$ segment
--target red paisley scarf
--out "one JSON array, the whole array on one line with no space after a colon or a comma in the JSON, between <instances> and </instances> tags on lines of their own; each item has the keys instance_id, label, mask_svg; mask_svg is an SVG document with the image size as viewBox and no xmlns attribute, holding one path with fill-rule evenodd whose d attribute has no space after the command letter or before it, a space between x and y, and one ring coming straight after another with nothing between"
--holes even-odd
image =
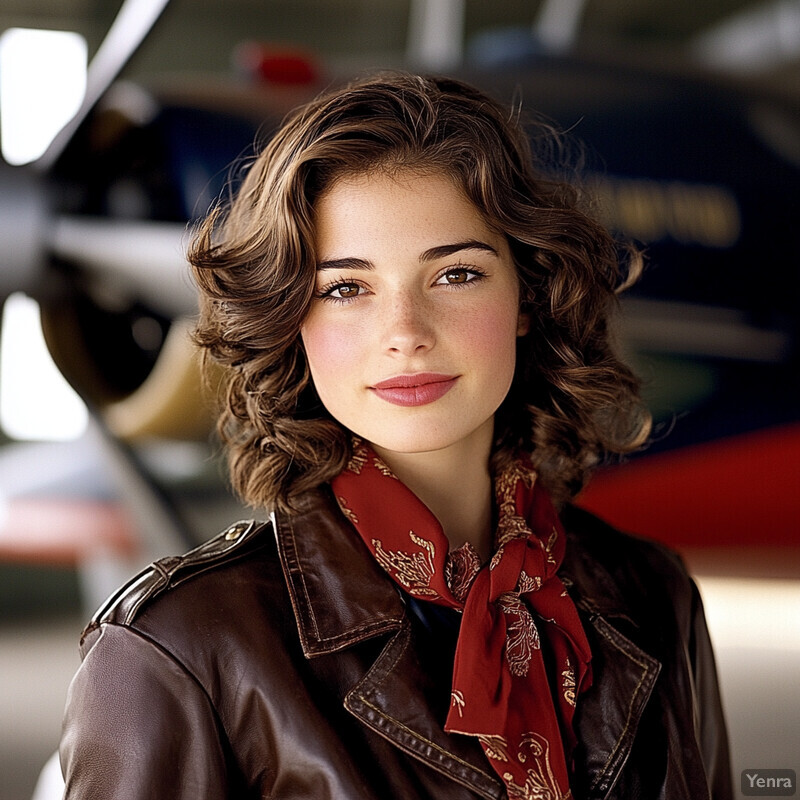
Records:
<instances>
[{"instance_id":1,"label":"red paisley scarf","mask_svg":"<svg viewBox=\"0 0 800 800\"><path fill-rule=\"evenodd\" d=\"M495 552L488 566L482 568L477 553L468 543L452 551L437 519L366 445L356 440L354 454L346 469L331 482L339 504L380 564L410 596L463 611L455 657L450 710L444 730L477 737L492 766L506 786L510 800L565 800L570 797L568 760L576 742L572 726L576 697L591 685L590 649L574 605L556 574L565 552L565 536L554 507L531 467L518 461L495 479L499 522L495 537ZM549 682L542 655L540 635L547 640L554 666Z\"/></svg>"}]
</instances>

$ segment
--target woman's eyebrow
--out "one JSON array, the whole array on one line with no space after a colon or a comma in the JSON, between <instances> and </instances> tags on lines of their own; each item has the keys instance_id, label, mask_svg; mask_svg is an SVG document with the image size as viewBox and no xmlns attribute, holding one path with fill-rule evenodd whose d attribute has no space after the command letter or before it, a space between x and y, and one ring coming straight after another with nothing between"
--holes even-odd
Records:
<instances>
[{"instance_id":1,"label":"woman's eyebrow","mask_svg":"<svg viewBox=\"0 0 800 800\"><path fill-rule=\"evenodd\" d=\"M419 261L425 262L443 258L465 250L477 250L491 253L496 256L498 255L497 250L487 243L477 240L467 240L462 242L434 247L423 252L420 256Z\"/></svg>"},{"instance_id":2,"label":"woman's eyebrow","mask_svg":"<svg viewBox=\"0 0 800 800\"><path fill-rule=\"evenodd\" d=\"M351 269L358 270L374 270L374 264L368 260L352 257L346 257L346 258L326 260L318 263L316 267L317 271L326 270L334 270L332 269L343 270Z\"/></svg>"},{"instance_id":3,"label":"woman's eyebrow","mask_svg":"<svg viewBox=\"0 0 800 800\"><path fill-rule=\"evenodd\" d=\"M433 247L423 252L419 257L420 262L427 262L446 257L465 250L475 250L487 252L498 256L497 250L487 243L477 240L467 240L462 242ZM374 270L374 264L369 260L353 257L347 257L339 259L332 259L319 262L316 267L317 271L328 270Z\"/></svg>"}]
</instances>

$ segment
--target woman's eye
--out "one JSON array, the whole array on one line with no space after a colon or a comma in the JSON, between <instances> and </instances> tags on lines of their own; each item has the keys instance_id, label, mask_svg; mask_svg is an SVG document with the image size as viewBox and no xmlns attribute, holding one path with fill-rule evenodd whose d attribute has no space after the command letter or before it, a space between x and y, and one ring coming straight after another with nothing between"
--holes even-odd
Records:
<instances>
[{"instance_id":1,"label":"woman's eye","mask_svg":"<svg viewBox=\"0 0 800 800\"><path fill-rule=\"evenodd\" d=\"M456 285L468 283L482 277L482 273L476 270L463 268L449 270L443 274L441 278L435 283L440 284Z\"/></svg>"},{"instance_id":2,"label":"woman's eye","mask_svg":"<svg viewBox=\"0 0 800 800\"><path fill-rule=\"evenodd\" d=\"M361 288L358 284L352 283L340 283L322 290L319 295L324 298L341 299L348 299L356 297L361 293Z\"/></svg>"},{"instance_id":3,"label":"woman's eye","mask_svg":"<svg viewBox=\"0 0 800 800\"><path fill-rule=\"evenodd\" d=\"M335 296L343 298L350 298L358 295L360 291L360 287L355 284L343 284L333 289L332 294Z\"/></svg>"}]
</instances>

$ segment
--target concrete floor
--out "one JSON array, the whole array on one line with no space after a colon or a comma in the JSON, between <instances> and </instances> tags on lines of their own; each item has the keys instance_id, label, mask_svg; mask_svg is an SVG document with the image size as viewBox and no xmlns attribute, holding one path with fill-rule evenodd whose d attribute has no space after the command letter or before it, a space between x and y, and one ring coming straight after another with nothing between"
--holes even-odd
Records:
<instances>
[{"instance_id":1,"label":"concrete floor","mask_svg":"<svg viewBox=\"0 0 800 800\"><path fill-rule=\"evenodd\" d=\"M8 623L0 625L0 800L30 800L39 771L58 745L61 718L68 684L79 663L78 639L83 622L79 615L55 619Z\"/></svg>"}]
</instances>

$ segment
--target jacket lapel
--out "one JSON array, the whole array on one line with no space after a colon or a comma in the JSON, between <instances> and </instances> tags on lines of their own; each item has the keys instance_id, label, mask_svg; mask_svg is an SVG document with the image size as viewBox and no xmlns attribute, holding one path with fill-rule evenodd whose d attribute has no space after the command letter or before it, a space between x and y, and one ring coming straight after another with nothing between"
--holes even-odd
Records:
<instances>
[{"instance_id":1,"label":"jacket lapel","mask_svg":"<svg viewBox=\"0 0 800 800\"><path fill-rule=\"evenodd\" d=\"M485 798L496 800L504 796L502 784L492 773L476 741L446 734L442 727L450 697L437 698L430 671L424 668L411 644L411 625L399 591L352 530L328 491L324 490L304 497L302 513L295 517L273 517L272 521L304 653L309 658L341 650L370 638L389 635L388 640L373 663L367 667L345 697L345 708L365 725L407 753Z\"/></svg>"},{"instance_id":2,"label":"jacket lapel","mask_svg":"<svg viewBox=\"0 0 800 800\"><path fill-rule=\"evenodd\" d=\"M502 785L490 768L476 742L466 737L448 736L425 698L426 676L421 669L413 648L409 647L411 635L410 624L406 625L391 639L371 669L346 697L345 704L348 710L373 730L391 741L401 749L438 770L482 797L494 800L505 796Z\"/></svg>"},{"instance_id":3,"label":"jacket lapel","mask_svg":"<svg viewBox=\"0 0 800 800\"><path fill-rule=\"evenodd\" d=\"M345 707L366 726L416 758L487 799L506 797L501 782L492 772L475 740L446 734L442 726L447 710L433 694L431 680L411 642L411 626L401 594L352 530L327 488L305 496L300 515L271 519L303 649L308 658L338 651L379 635L390 637L377 657L345 696ZM602 799L611 792L629 755L639 721L660 671L660 664L625 636L613 621L623 618L632 625L612 577L570 536L562 575L580 611L592 650L593 687L579 699L575 722L580 743L576 756L577 774L585 776L575 796Z\"/></svg>"},{"instance_id":4,"label":"jacket lapel","mask_svg":"<svg viewBox=\"0 0 800 800\"><path fill-rule=\"evenodd\" d=\"M579 784L576 788L577 796L599 800L608 797L618 780L632 749L639 722L652 693L662 665L624 634L621 629L636 631L636 626L614 580L598 561L588 554L576 537L569 535L567 553L561 575L580 613L592 652L593 685L578 700L575 723L579 744L575 754L576 768Z\"/></svg>"}]
</instances>

